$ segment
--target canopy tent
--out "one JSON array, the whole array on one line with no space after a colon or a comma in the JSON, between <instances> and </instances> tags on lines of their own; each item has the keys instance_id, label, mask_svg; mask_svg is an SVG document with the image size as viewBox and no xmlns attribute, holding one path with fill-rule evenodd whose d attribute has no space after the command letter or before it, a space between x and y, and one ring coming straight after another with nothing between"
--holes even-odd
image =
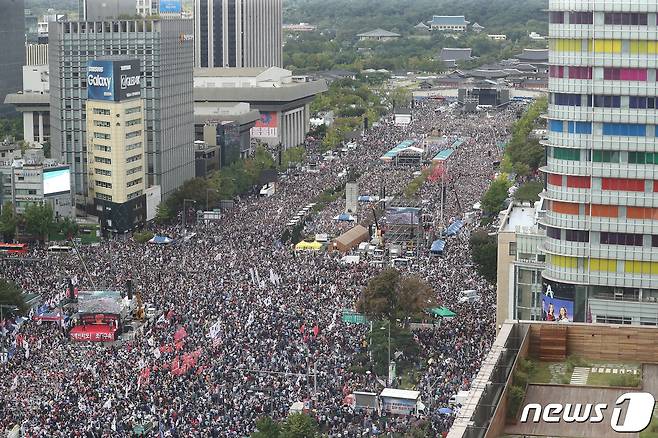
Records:
<instances>
[{"instance_id":1,"label":"canopy tent","mask_svg":"<svg viewBox=\"0 0 658 438\"><path fill-rule=\"evenodd\" d=\"M295 250L313 250L313 251L321 249L323 245L319 242L315 241L307 242L309 241L302 241L295 245Z\"/></svg>"},{"instance_id":2,"label":"canopy tent","mask_svg":"<svg viewBox=\"0 0 658 438\"><path fill-rule=\"evenodd\" d=\"M436 255L442 255L445 247L445 243L447 243L443 240L437 240L432 243L430 250L430 253Z\"/></svg>"},{"instance_id":3,"label":"canopy tent","mask_svg":"<svg viewBox=\"0 0 658 438\"><path fill-rule=\"evenodd\" d=\"M337 221L343 221L354 222L355 220L354 216L351 215L347 213L342 213L339 215L334 217L333 219Z\"/></svg>"},{"instance_id":4,"label":"canopy tent","mask_svg":"<svg viewBox=\"0 0 658 438\"><path fill-rule=\"evenodd\" d=\"M433 162L438 161L446 161L453 154L454 150L455 149L449 148L443 150L439 152L434 156L432 160Z\"/></svg>"},{"instance_id":5,"label":"canopy tent","mask_svg":"<svg viewBox=\"0 0 658 438\"><path fill-rule=\"evenodd\" d=\"M409 139L402 142L396 146L379 158L384 161L389 162L397 157L397 156L400 151L415 145L418 141Z\"/></svg>"},{"instance_id":6,"label":"canopy tent","mask_svg":"<svg viewBox=\"0 0 658 438\"><path fill-rule=\"evenodd\" d=\"M428 310L429 313L437 317L446 318L452 318L456 316L456 313L452 311L445 307L438 307L434 308Z\"/></svg>"},{"instance_id":7,"label":"canopy tent","mask_svg":"<svg viewBox=\"0 0 658 438\"><path fill-rule=\"evenodd\" d=\"M165 236L155 235L153 238L148 241L149 243L156 244L169 244L173 242L174 241L170 238Z\"/></svg>"},{"instance_id":8,"label":"canopy tent","mask_svg":"<svg viewBox=\"0 0 658 438\"><path fill-rule=\"evenodd\" d=\"M379 201L379 197L378 196L362 195L357 197L358 202L375 202Z\"/></svg>"},{"instance_id":9,"label":"canopy tent","mask_svg":"<svg viewBox=\"0 0 658 438\"><path fill-rule=\"evenodd\" d=\"M457 219L459 220L456 220L449 226L444 230L443 235L448 236L453 236L459 233L460 229L463 227L464 223L461 219Z\"/></svg>"}]
</instances>

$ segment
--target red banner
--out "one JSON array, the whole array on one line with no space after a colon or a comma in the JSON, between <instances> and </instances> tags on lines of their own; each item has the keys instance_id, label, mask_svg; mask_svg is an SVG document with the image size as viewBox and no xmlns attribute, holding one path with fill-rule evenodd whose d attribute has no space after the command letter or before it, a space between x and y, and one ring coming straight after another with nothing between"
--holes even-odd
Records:
<instances>
[{"instance_id":1,"label":"red banner","mask_svg":"<svg viewBox=\"0 0 658 438\"><path fill-rule=\"evenodd\" d=\"M115 339L116 328L111 327L108 325L93 324L89 325L80 325L73 328L70 333L70 339L74 341L110 342L114 341Z\"/></svg>"}]
</instances>

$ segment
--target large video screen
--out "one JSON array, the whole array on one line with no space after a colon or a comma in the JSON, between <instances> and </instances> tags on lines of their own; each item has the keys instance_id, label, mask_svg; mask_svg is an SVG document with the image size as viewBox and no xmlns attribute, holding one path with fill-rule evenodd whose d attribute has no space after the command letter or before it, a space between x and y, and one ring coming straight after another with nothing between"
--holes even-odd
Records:
<instances>
[{"instance_id":1,"label":"large video screen","mask_svg":"<svg viewBox=\"0 0 658 438\"><path fill-rule=\"evenodd\" d=\"M45 170L43 179L44 183L44 195L48 195L67 192L71 190L71 183L70 168L60 169Z\"/></svg>"}]
</instances>

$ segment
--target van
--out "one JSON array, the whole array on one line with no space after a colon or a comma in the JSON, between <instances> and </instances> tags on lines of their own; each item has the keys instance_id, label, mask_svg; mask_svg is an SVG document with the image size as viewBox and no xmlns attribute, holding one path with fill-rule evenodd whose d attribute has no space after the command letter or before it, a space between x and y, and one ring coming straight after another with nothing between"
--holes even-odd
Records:
<instances>
[{"instance_id":1,"label":"van","mask_svg":"<svg viewBox=\"0 0 658 438\"><path fill-rule=\"evenodd\" d=\"M384 256L384 251L380 248L375 248L372 253L373 258L378 259L382 259Z\"/></svg>"},{"instance_id":2,"label":"van","mask_svg":"<svg viewBox=\"0 0 658 438\"><path fill-rule=\"evenodd\" d=\"M355 264L358 264L360 261L360 256L352 255L348 255L341 258L340 263L343 267L344 266Z\"/></svg>"},{"instance_id":3,"label":"van","mask_svg":"<svg viewBox=\"0 0 658 438\"><path fill-rule=\"evenodd\" d=\"M449 403L452 405L462 405L466 404L467 400L468 400L469 392L467 391L459 391L459 392L451 397Z\"/></svg>"},{"instance_id":4,"label":"van","mask_svg":"<svg viewBox=\"0 0 658 438\"><path fill-rule=\"evenodd\" d=\"M459 295L458 302L461 303L473 303L479 301L480 297L477 291L475 290L462 290Z\"/></svg>"},{"instance_id":5,"label":"van","mask_svg":"<svg viewBox=\"0 0 658 438\"><path fill-rule=\"evenodd\" d=\"M400 245L391 245L389 248L389 256L391 259L400 257L402 250Z\"/></svg>"},{"instance_id":6,"label":"van","mask_svg":"<svg viewBox=\"0 0 658 438\"><path fill-rule=\"evenodd\" d=\"M391 260L391 262L390 266L396 268L401 268L408 267L411 263L410 259L404 258L396 258Z\"/></svg>"}]
</instances>

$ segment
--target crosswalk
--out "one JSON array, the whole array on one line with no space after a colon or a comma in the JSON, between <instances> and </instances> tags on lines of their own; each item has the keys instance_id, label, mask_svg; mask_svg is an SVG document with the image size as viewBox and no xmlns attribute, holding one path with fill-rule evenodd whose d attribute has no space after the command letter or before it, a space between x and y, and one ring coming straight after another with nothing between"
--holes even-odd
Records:
<instances>
[{"instance_id":1,"label":"crosswalk","mask_svg":"<svg viewBox=\"0 0 658 438\"><path fill-rule=\"evenodd\" d=\"M571 385L586 385L590 371L589 367L575 367L572 374L570 382Z\"/></svg>"}]
</instances>

